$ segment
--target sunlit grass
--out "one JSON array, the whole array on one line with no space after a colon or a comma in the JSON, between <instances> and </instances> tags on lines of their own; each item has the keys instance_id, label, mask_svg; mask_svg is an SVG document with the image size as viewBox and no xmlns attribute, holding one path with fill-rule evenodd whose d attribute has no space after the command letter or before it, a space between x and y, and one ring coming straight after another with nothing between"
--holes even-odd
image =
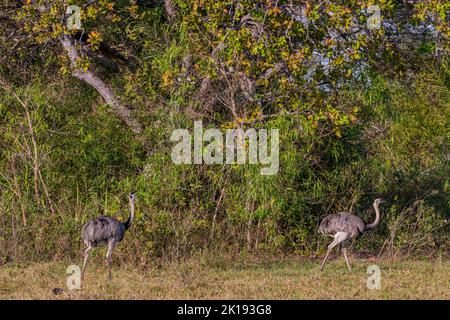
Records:
<instances>
[{"instance_id":1,"label":"sunlit grass","mask_svg":"<svg viewBox=\"0 0 450 320\"><path fill-rule=\"evenodd\" d=\"M66 290L66 269L69 263L38 263L27 266L3 266L0 270L0 299L7 299L450 299L450 262L437 260L422 261L410 260L401 261L385 260L376 261L360 260L353 260L354 274L349 274L342 259L332 261L321 274L318 261L289 260L262 264L234 264L218 267L212 267L193 260L183 263L174 263L158 268L151 268L144 271L128 265L115 265L113 280L108 282L106 266L94 263L89 267L83 289L78 291ZM381 288L369 290L367 286L367 265L376 264L381 267ZM51 290L56 287L64 288L64 293L55 296Z\"/></svg>"}]
</instances>

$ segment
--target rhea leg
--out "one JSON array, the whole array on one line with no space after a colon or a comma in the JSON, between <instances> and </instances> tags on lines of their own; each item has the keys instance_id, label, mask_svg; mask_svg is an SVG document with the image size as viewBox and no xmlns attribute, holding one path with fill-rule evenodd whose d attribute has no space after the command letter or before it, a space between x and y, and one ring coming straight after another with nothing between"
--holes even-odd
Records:
<instances>
[{"instance_id":1,"label":"rhea leg","mask_svg":"<svg viewBox=\"0 0 450 320\"><path fill-rule=\"evenodd\" d=\"M322 271L329 257L329 255L334 247L335 245L336 247L337 243L336 244L334 239L333 242L329 245L325 256L322 262L320 269Z\"/></svg>"},{"instance_id":2,"label":"rhea leg","mask_svg":"<svg viewBox=\"0 0 450 320\"><path fill-rule=\"evenodd\" d=\"M345 246L345 241L341 243L341 247L346 263L350 273L352 273L352 269L349 262L347 254L347 248Z\"/></svg>"},{"instance_id":3,"label":"rhea leg","mask_svg":"<svg viewBox=\"0 0 450 320\"><path fill-rule=\"evenodd\" d=\"M320 270L322 271L329 257L329 255L334 247L340 243L348 239L349 235L348 233L344 232L337 232L334 237L334 239L332 243L328 246L327 252L323 261L321 265Z\"/></svg>"},{"instance_id":4,"label":"rhea leg","mask_svg":"<svg viewBox=\"0 0 450 320\"><path fill-rule=\"evenodd\" d=\"M83 265L81 273L81 281L85 280L84 279L84 276L85 270L88 260L91 249L92 251L92 247L93 246L89 245L88 246L84 253L84 258Z\"/></svg>"},{"instance_id":5,"label":"rhea leg","mask_svg":"<svg viewBox=\"0 0 450 320\"><path fill-rule=\"evenodd\" d=\"M108 266L108 273L109 271L108 277L110 281L112 278L111 268L112 260L112 253L114 249L116 244L114 241L110 241L109 243L108 241L108 249L106 257Z\"/></svg>"}]
</instances>

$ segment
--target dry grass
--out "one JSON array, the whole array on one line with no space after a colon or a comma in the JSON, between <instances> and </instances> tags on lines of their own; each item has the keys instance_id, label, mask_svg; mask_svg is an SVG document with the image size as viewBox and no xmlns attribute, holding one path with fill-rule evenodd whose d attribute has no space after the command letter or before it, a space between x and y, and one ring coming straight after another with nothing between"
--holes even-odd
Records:
<instances>
[{"instance_id":1,"label":"dry grass","mask_svg":"<svg viewBox=\"0 0 450 320\"><path fill-rule=\"evenodd\" d=\"M144 271L140 270L128 265L115 266L113 281L108 281L106 277L107 273L104 266L92 261L87 274L83 290L77 291L66 290L66 268L69 264L60 262L33 264L26 266L9 265L0 267L0 299L450 299L450 260L425 260L385 261L353 260L354 274L348 274L344 263L341 259L331 262L322 274L318 269L319 261L302 261L289 259L281 262L250 264L240 263L226 264L219 267L199 261L192 260L186 263L172 264ZM380 266L382 274L381 284L382 288L377 290L369 290L366 285L367 277L366 270L367 266L375 263ZM64 288L64 294L54 295L51 290L56 287Z\"/></svg>"}]
</instances>

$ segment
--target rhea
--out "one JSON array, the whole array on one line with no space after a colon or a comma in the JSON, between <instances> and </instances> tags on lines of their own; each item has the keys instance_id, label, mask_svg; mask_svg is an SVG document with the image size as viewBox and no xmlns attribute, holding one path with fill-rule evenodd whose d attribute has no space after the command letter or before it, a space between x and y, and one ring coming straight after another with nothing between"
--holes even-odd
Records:
<instances>
[{"instance_id":1,"label":"rhea","mask_svg":"<svg viewBox=\"0 0 450 320\"><path fill-rule=\"evenodd\" d=\"M348 269L351 274L352 270L348 258L346 245L348 240L354 238L367 231L374 229L379 223L381 218L380 214L379 205L384 202L381 198L374 199L373 207L375 211L375 220L369 224L365 223L360 217L346 212L341 212L329 215L324 218L319 227L319 232L325 235L329 235L335 239L329 244L325 257L322 262L320 270L322 271L329 257L330 253L335 246L339 245L344 256Z\"/></svg>"},{"instance_id":2,"label":"rhea","mask_svg":"<svg viewBox=\"0 0 450 320\"><path fill-rule=\"evenodd\" d=\"M112 253L118 242L122 241L125 231L129 229L134 218L134 208L135 196L132 192L129 197L130 215L126 222L122 222L114 218L106 216L101 216L86 223L82 229L82 239L87 247L84 253L84 259L81 274L81 280L83 280L86 266L88 261L89 255L92 249L99 246L107 245L108 247L106 258L108 266L108 275L110 280L112 278L111 271Z\"/></svg>"}]
</instances>

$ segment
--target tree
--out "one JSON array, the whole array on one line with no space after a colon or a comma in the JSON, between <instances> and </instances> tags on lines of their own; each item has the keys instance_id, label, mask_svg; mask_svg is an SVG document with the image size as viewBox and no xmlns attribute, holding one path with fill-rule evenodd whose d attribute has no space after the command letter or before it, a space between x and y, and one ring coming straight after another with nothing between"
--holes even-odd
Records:
<instances>
[{"instance_id":1,"label":"tree","mask_svg":"<svg viewBox=\"0 0 450 320\"><path fill-rule=\"evenodd\" d=\"M113 28L115 24L125 20L142 19L145 15L145 11L141 16L137 12L139 8L135 1L130 1L130 4L109 2L104 0L83 2L75 1L25 0L8 1L3 5L4 13L1 17L3 33L2 39L5 49L2 53L2 61L14 65L14 69L25 57L25 63L37 58L46 59L50 56L57 57L62 65L62 73L70 72L73 76L93 87L118 116L137 134L143 131L142 125L132 113L131 108L122 102L119 95L114 92L113 88L100 78L95 71L94 59L99 57L122 61L126 60L122 55L108 45L102 38L102 32L96 30L103 24L105 33ZM84 26L82 31L69 29L68 20L78 13L80 21ZM173 19L176 13L174 5L171 1L165 1L168 15ZM69 4L79 4L80 11L68 12ZM62 48L66 55L61 55Z\"/></svg>"},{"instance_id":2,"label":"tree","mask_svg":"<svg viewBox=\"0 0 450 320\"><path fill-rule=\"evenodd\" d=\"M337 125L348 124L349 118L357 116L351 111L357 106L340 107L336 100L336 92L346 87L356 87L369 84L367 80L372 72L401 76L420 65L419 61L437 56L444 57L448 51L448 25L444 22L448 5L437 1L378 1L359 1L355 0L335 1L216 1L184 0L182 7L183 21L192 32L204 34L202 47L198 49L204 79L200 87L200 95L205 96L204 103L223 105L230 111L235 122L250 122L279 114L288 114L306 111L314 122L328 118ZM382 16L379 27L368 24L373 17L375 3Z\"/></svg>"},{"instance_id":3,"label":"tree","mask_svg":"<svg viewBox=\"0 0 450 320\"><path fill-rule=\"evenodd\" d=\"M405 74L409 69L418 65L420 60L432 56L445 56L448 52L449 27L445 20L449 5L439 1L373 1L351 0L329 1L253 1L210 1L198 0L130 1L110 2L106 0L93 1L9 0L3 5L2 26L3 61L8 64L56 56L61 64L63 73L71 72L74 76L96 89L118 116L136 133L142 132L142 125L116 92L97 73L96 66L101 59L116 67L129 63L124 55L137 58L144 39L139 39L139 33L145 24L144 20L158 8L163 8L169 23L181 23L201 41L186 58L196 60L202 81L197 88L207 108L212 105L223 106L230 111L232 122L249 122L277 114L313 110L313 122L328 117L319 111L333 112L332 121L346 125L348 116L355 117L350 108L345 110L336 109L335 91L346 86L355 86L367 83L365 76L370 72ZM81 8L80 15L83 30L74 31L67 28L68 5L77 5ZM374 18L374 4L381 14L381 27L371 28L367 21ZM125 54L115 50L108 42L122 48ZM136 61L138 68L142 61Z\"/></svg>"}]
</instances>

